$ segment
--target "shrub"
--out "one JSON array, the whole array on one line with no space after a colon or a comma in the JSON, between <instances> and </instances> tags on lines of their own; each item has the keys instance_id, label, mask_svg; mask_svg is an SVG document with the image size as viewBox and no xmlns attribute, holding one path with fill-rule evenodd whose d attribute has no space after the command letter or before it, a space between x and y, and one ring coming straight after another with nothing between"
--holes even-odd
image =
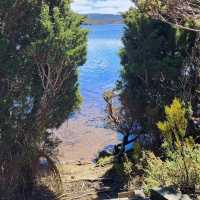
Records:
<instances>
[{"instance_id":1,"label":"shrub","mask_svg":"<svg viewBox=\"0 0 200 200\"><path fill-rule=\"evenodd\" d=\"M147 167L145 171L145 190L148 191L153 187L162 186L172 186L179 189L184 190L186 186L187 187L193 189L194 187L195 186L200 184L200 146L198 145L193 146L191 145L185 145L184 148L184 159L183 159L181 150L177 150L173 152L169 158L164 161L163 161L158 157L156 157L153 153L149 153L147 156ZM186 164L186 169L185 167ZM185 192L187 191L182 191Z\"/></svg>"},{"instance_id":2,"label":"shrub","mask_svg":"<svg viewBox=\"0 0 200 200\"><path fill-rule=\"evenodd\" d=\"M102 167L106 166L107 165L112 163L113 161L113 156L104 156L106 157L101 157L97 159L96 165Z\"/></svg>"},{"instance_id":3,"label":"shrub","mask_svg":"<svg viewBox=\"0 0 200 200\"><path fill-rule=\"evenodd\" d=\"M187 117L190 112L190 109L185 107L184 105L179 99L175 98L170 106L165 106L165 110L166 120L163 122L158 122L157 125L164 138L164 140L163 147L164 147L166 151L172 151L181 146L182 141L183 142L186 135L187 125L188 127L188 121Z\"/></svg>"},{"instance_id":4,"label":"shrub","mask_svg":"<svg viewBox=\"0 0 200 200\"><path fill-rule=\"evenodd\" d=\"M175 98L173 102L170 106L165 107L166 120L157 124L164 138L163 146L165 151L164 157L167 159L163 160L161 158L157 157L152 153L147 153L147 167L145 171L145 187L148 192L150 188L157 186L173 186L182 190L182 191L187 193L192 191L186 191L187 187L193 190L195 186L200 184L200 160L199 156L200 152L200 146L195 143L192 137L187 138L186 134L188 122L187 116L188 117L190 113L190 109L185 107L183 103L179 99Z\"/></svg>"}]
</instances>

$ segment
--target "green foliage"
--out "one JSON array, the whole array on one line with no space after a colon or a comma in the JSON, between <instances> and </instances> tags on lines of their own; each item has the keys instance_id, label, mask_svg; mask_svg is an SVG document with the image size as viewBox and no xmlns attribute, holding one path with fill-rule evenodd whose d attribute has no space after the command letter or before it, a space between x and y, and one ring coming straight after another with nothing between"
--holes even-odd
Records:
<instances>
[{"instance_id":1,"label":"green foliage","mask_svg":"<svg viewBox=\"0 0 200 200\"><path fill-rule=\"evenodd\" d=\"M121 162L116 162L114 163L114 167L117 173L122 180L125 186L126 185L129 189L133 189L130 187L132 187L133 177L134 174L132 173L134 172L133 169L134 165L132 161L129 159L127 155L123 155L125 156L122 158Z\"/></svg>"},{"instance_id":2,"label":"green foliage","mask_svg":"<svg viewBox=\"0 0 200 200\"><path fill-rule=\"evenodd\" d=\"M137 143L134 143L134 146L132 154L132 160L136 162L135 163L139 161L142 157L142 150L141 145L138 141Z\"/></svg>"},{"instance_id":3,"label":"green foliage","mask_svg":"<svg viewBox=\"0 0 200 200\"><path fill-rule=\"evenodd\" d=\"M119 177L118 179L123 183L124 189L125 187L128 189L138 188L142 187L143 183L143 175L144 171L143 167L144 165L144 161L145 161L141 152L137 146L138 149L132 152L128 152L126 155L125 153L119 162L119 160L113 163L116 173Z\"/></svg>"},{"instance_id":4,"label":"green foliage","mask_svg":"<svg viewBox=\"0 0 200 200\"><path fill-rule=\"evenodd\" d=\"M154 188L155 187L163 186L167 186L171 185L171 180L168 179L172 177L168 177L167 170L167 168L163 161L158 157L156 157L153 153L149 153L147 159L147 163L148 165L146 169L145 170L146 174L145 175L145 192L148 193L150 189Z\"/></svg>"},{"instance_id":5,"label":"green foliage","mask_svg":"<svg viewBox=\"0 0 200 200\"><path fill-rule=\"evenodd\" d=\"M182 57L181 52L177 52L177 39L175 36L176 30L170 27L170 26L159 21L153 20L144 14L139 12L139 11L135 9L129 11L125 16L125 22L128 27L125 32L123 40L125 47L122 51L121 55L122 59L122 64L125 66L124 71L124 76L128 78L127 76L131 77L135 73L142 75L144 70L147 69L149 74L149 78L158 76L161 72L165 74L175 75L181 65L182 61ZM176 52L176 56L174 53Z\"/></svg>"},{"instance_id":6,"label":"green foliage","mask_svg":"<svg viewBox=\"0 0 200 200\"><path fill-rule=\"evenodd\" d=\"M77 108L81 100L78 89L77 76L77 67L81 65L85 62L86 58L86 43L87 31L79 28L82 21L81 17L75 14L66 6L65 8L66 10L63 14L58 7L54 7L53 16L48 15L50 11L48 5L43 5L41 12L41 26L42 32L46 33L44 37L40 39L35 42L33 42L29 50L29 53L37 66L40 72L41 80L46 91L44 92L43 97L45 94L48 101L48 117L47 128L51 128L58 127L63 121L73 110ZM48 70L46 74L42 74L44 70ZM45 80L48 75L51 80Z\"/></svg>"},{"instance_id":7,"label":"green foliage","mask_svg":"<svg viewBox=\"0 0 200 200\"><path fill-rule=\"evenodd\" d=\"M190 187L193 189L195 185L197 185L196 186L200 184L200 158L199 160L200 146L198 145L192 146L188 145L184 145L184 150L185 160L183 160L182 154L181 150L177 150L172 153L170 157L169 157L164 161L157 157L152 153L149 153L147 157L147 162L148 164L146 169L145 170L145 190L148 192L151 188L160 186L164 187L165 186L172 186L176 188L181 189L185 187L185 186ZM186 172L185 167L185 163L188 170L188 172Z\"/></svg>"},{"instance_id":8,"label":"green foliage","mask_svg":"<svg viewBox=\"0 0 200 200\"><path fill-rule=\"evenodd\" d=\"M173 150L175 146L173 145L180 146L181 144L181 142L183 142L186 135L186 131L188 126L188 121L187 117L188 111L190 109L186 109L182 102L179 99L175 98L170 106L165 106L165 110L166 120L163 122L158 122L157 125L160 131L163 135L165 140L165 146L166 146L171 150Z\"/></svg>"},{"instance_id":9,"label":"green foliage","mask_svg":"<svg viewBox=\"0 0 200 200\"><path fill-rule=\"evenodd\" d=\"M165 107L166 120L157 124L164 138L164 142L163 146L166 154L163 156L167 159L163 160L160 158L155 156L154 153L148 153L147 158L147 167L145 170L146 175L145 178L146 189L148 192L150 188L160 186L172 186L184 190L184 187L189 187L193 189L195 185L200 185L200 161L199 156L200 150L200 146L194 142L193 138L189 137L188 139L186 136L186 131L188 124L188 109L184 105L179 99L175 98L170 106Z\"/></svg>"},{"instance_id":10,"label":"green foliage","mask_svg":"<svg viewBox=\"0 0 200 200\"><path fill-rule=\"evenodd\" d=\"M45 158L48 163L48 172L50 172L55 176L59 177L54 158L59 141L53 137L52 132L48 129L58 127L78 106L80 102L80 96L78 92L77 73L77 67L85 62L86 56L86 40L87 32L81 29L82 18L70 10L70 5L68 0L60 1L52 1L48 0L44 1L34 0L7 1L2 0L0 4L0 175L0 191L6 193L5 199L21 199L31 195L31 191L35 183L39 168L39 162L40 158ZM22 195L17 198L17 194Z\"/></svg>"},{"instance_id":11,"label":"green foliage","mask_svg":"<svg viewBox=\"0 0 200 200\"><path fill-rule=\"evenodd\" d=\"M170 0L165 2L150 0L135 0L136 7L131 9L124 15L124 19L126 26L123 38L124 48L122 48L120 54L123 67L121 75L122 79L117 86L121 92L121 101L125 111L130 114L133 120L138 121L142 128L141 133L144 133L144 140L139 141L142 147L153 150L160 158L155 156L152 152L147 158L146 181L147 188L158 186L167 186L171 185L181 188L187 185L192 187L196 184L199 184L199 159L197 159L199 152L199 146L195 144L199 134L199 113L198 109L199 101L199 47L199 35L186 28L186 29L171 25L175 22L180 23L181 26L192 27L190 19L178 21L177 19L182 19L182 12L176 12L178 11L188 12L185 16L190 13L187 6L187 1L183 1L183 5L175 1L172 5ZM141 157L136 150L131 161L133 163ZM174 98L173 103L163 109L165 105L170 104ZM164 118L166 113L166 120L161 122ZM186 104L191 101L191 106ZM165 142L162 144L163 138Z\"/></svg>"},{"instance_id":12,"label":"green foliage","mask_svg":"<svg viewBox=\"0 0 200 200\"><path fill-rule=\"evenodd\" d=\"M98 159L96 163L97 166L103 167L107 165L112 163L113 161L113 156L106 156L98 158Z\"/></svg>"},{"instance_id":13,"label":"green foliage","mask_svg":"<svg viewBox=\"0 0 200 200\"><path fill-rule=\"evenodd\" d=\"M193 31L199 31L199 18L198 13L200 12L199 5L199 1L197 0L182 0L180 5L180 1L175 1L171 2L170 0L165 1L159 0L133 0L133 1L137 7L150 16L155 17L153 18L158 18L163 21L170 24L175 27L178 27L182 29ZM182 19L182 20L178 22L178 19ZM194 13L195 10L195 15Z\"/></svg>"},{"instance_id":14,"label":"green foliage","mask_svg":"<svg viewBox=\"0 0 200 200\"><path fill-rule=\"evenodd\" d=\"M167 24L155 19L150 18L147 14L140 9L135 8L130 10L124 15L124 19L126 26L125 32L123 38L124 47L120 52L123 69L121 74L122 80L118 86L122 91L121 99L123 104L127 111L131 113L133 118L139 122L146 133L153 133L157 143L159 144L159 138L156 125L155 125L158 120L162 119L164 113L163 110L164 105L169 104L173 99L176 96L186 99L186 95L187 89L184 88L184 76L183 71L185 67L185 58L191 53L192 47L194 44L195 34L185 31L176 29Z\"/></svg>"}]
</instances>

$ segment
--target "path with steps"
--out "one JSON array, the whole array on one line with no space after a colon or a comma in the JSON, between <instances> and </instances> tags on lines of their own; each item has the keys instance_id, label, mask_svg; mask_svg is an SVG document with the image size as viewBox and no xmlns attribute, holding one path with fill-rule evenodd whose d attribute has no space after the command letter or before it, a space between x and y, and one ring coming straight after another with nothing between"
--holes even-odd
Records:
<instances>
[{"instance_id":1,"label":"path with steps","mask_svg":"<svg viewBox=\"0 0 200 200\"><path fill-rule=\"evenodd\" d=\"M93 164L65 164L60 167L64 191L60 199L59 200L73 199L84 200L107 200L116 199L119 194L120 199L127 199L127 194L120 193L119 188L120 186L118 181L117 183L117 178L111 174L111 175L107 176L107 174L112 168L112 164L104 167L97 167ZM131 196L130 200L146 200L144 193L140 190L135 190L135 195Z\"/></svg>"}]
</instances>

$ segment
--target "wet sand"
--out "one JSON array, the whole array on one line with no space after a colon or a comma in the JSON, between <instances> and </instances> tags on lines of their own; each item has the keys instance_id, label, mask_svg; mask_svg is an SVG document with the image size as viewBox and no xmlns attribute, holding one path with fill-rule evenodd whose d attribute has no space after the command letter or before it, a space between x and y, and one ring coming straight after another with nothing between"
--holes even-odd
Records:
<instances>
[{"instance_id":1,"label":"wet sand","mask_svg":"<svg viewBox=\"0 0 200 200\"><path fill-rule=\"evenodd\" d=\"M88 124L88 119L84 117L78 116L78 117L70 119L62 124L62 125L57 131L56 129L56 134L62 141L62 142L59 148L59 160L63 163L75 163L79 162L84 163L89 163L93 161L101 150L106 146L111 144L115 144L119 143L116 132L112 131L114 130L104 128L96 125Z\"/></svg>"}]
</instances>

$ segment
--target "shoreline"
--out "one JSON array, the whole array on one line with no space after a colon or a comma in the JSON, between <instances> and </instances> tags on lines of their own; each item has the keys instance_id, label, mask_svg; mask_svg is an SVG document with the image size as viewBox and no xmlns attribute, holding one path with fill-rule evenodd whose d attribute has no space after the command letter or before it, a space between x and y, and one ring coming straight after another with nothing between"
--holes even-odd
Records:
<instances>
[{"instance_id":1,"label":"shoreline","mask_svg":"<svg viewBox=\"0 0 200 200\"><path fill-rule=\"evenodd\" d=\"M105 128L101 127L97 127L90 125L87 124L87 120L83 118L72 118L74 119L70 119L62 124L62 126L55 131L55 135L60 138L62 142L59 146L59 152L58 157L61 163L69 163L67 164L76 163L93 163L94 159L98 156L98 152L102 151L105 147L111 144L115 145L119 143L118 137L116 132L110 129Z\"/></svg>"}]
</instances>

